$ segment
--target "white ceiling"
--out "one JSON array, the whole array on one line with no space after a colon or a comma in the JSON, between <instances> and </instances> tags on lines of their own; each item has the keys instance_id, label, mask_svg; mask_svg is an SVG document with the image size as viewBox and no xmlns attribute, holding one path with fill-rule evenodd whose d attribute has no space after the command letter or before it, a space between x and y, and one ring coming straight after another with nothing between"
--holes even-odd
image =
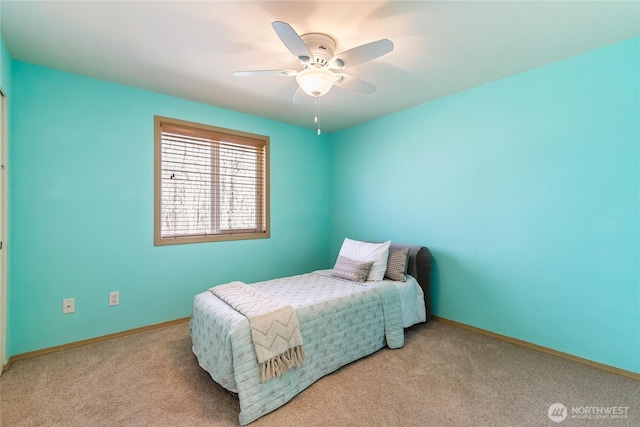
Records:
<instances>
[{"instance_id":1,"label":"white ceiling","mask_svg":"<svg viewBox=\"0 0 640 427\"><path fill-rule=\"evenodd\" d=\"M291 103L297 85L294 77L236 77L232 71L260 69L300 69L299 63L285 47L272 29L271 22L279 20L289 23L298 33L323 32L335 38L339 52L382 38L389 38L395 45L394 51L373 61L343 70L378 86L376 93L365 95L337 87L319 99L323 132L332 132L521 72L640 35L640 1L386 1L295 1L162 1L22 1L0 0L0 31L11 56L15 59L307 127L313 128L313 98L305 96L302 104Z\"/></svg>"}]
</instances>

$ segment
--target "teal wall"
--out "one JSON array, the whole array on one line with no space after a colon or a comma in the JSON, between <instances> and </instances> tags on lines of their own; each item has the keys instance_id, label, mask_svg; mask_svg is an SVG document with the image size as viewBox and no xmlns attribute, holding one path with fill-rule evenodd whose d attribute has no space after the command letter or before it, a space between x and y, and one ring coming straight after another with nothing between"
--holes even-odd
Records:
<instances>
[{"instance_id":1,"label":"teal wall","mask_svg":"<svg viewBox=\"0 0 640 427\"><path fill-rule=\"evenodd\" d=\"M0 37L0 86L6 96L9 96L11 84L11 57L1 36Z\"/></svg>"},{"instance_id":2,"label":"teal wall","mask_svg":"<svg viewBox=\"0 0 640 427\"><path fill-rule=\"evenodd\" d=\"M193 295L215 285L232 280L255 281L327 267L328 261L330 190L328 136L318 137L314 131L13 60L10 197L9 212L11 238L8 301L8 356L189 316ZM270 136L271 239L155 247L153 243L154 139L154 114ZM74 297L76 313L62 316L62 299ZM120 290L120 306L108 307L108 292Z\"/></svg>"},{"instance_id":3,"label":"teal wall","mask_svg":"<svg viewBox=\"0 0 640 427\"><path fill-rule=\"evenodd\" d=\"M0 85L11 92L9 134L10 183L7 356L188 316L193 295L212 285L230 280L254 281L331 266L343 237L425 244L435 253L433 300L437 315L634 372L640 372L640 176L639 39L633 39L398 113L334 134L317 137L314 131L12 60L0 42ZM157 114L271 136L271 239L262 240L153 247L153 116ZM76 314L61 315L61 300L76 297ZM108 308L107 293L120 290L121 305Z\"/></svg>"},{"instance_id":4,"label":"teal wall","mask_svg":"<svg viewBox=\"0 0 640 427\"><path fill-rule=\"evenodd\" d=\"M640 373L640 187L639 38L635 38L391 115L332 135L333 195L331 257L335 257L343 238L396 241L430 246L435 256L433 298L435 315L627 370Z\"/></svg>"}]
</instances>

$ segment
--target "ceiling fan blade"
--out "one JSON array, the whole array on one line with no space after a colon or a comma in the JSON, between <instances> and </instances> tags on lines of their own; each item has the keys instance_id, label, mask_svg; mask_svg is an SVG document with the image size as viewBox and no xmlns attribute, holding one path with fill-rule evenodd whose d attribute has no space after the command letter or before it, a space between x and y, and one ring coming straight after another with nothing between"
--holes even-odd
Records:
<instances>
[{"instance_id":1,"label":"ceiling fan blade","mask_svg":"<svg viewBox=\"0 0 640 427\"><path fill-rule=\"evenodd\" d=\"M394 45L392 41L388 39L382 39L377 41L376 41L356 47L336 55L331 59L332 68L341 68L355 66L370 61L393 51Z\"/></svg>"},{"instance_id":2,"label":"ceiling fan blade","mask_svg":"<svg viewBox=\"0 0 640 427\"><path fill-rule=\"evenodd\" d=\"M335 85L357 92L365 94L370 94L376 91L377 87L374 85L359 78L352 76L344 74L339 74L339 78Z\"/></svg>"},{"instance_id":3,"label":"ceiling fan blade","mask_svg":"<svg viewBox=\"0 0 640 427\"><path fill-rule=\"evenodd\" d=\"M312 56L311 52L304 42L293 28L287 23L280 21L275 21L271 24L276 33L287 49L295 56L303 62L307 62Z\"/></svg>"},{"instance_id":4,"label":"ceiling fan blade","mask_svg":"<svg viewBox=\"0 0 640 427\"><path fill-rule=\"evenodd\" d=\"M248 76L282 76L289 77L297 75L298 72L294 70L254 70L250 71L236 71L233 73L235 76L239 76L243 77Z\"/></svg>"}]
</instances>

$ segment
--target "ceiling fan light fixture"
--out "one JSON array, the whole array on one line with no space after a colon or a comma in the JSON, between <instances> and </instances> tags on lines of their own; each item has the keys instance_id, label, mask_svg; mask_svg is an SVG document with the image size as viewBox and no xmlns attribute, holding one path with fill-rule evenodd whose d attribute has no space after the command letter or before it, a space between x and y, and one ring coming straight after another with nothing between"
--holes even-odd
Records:
<instances>
[{"instance_id":1,"label":"ceiling fan light fixture","mask_svg":"<svg viewBox=\"0 0 640 427\"><path fill-rule=\"evenodd\" d=\"M310 68L303 70L296 75L296 79L299 85L304 92L311 96L318 97L327 93L333 86L336 81L336 75L331 70L324 68Z\"/></svg>"}]
</instances>

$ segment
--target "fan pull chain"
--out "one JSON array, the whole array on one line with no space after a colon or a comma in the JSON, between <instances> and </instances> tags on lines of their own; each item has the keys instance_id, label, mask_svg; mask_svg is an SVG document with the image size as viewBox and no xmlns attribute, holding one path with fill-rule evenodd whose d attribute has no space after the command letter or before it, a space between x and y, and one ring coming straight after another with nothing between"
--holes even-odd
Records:
<instances>
[{"instance_id":1,"label":"fan pull chain","mask_svg":"<svg viewBox=\"0 0 640 427\"><path fill-rule=\"evenodd\" d=\"M319 135L321 134L319 116L319 98L317 95L315 98L315 114L314 121L317 125L317 134Z\"/></svg>"}]
</instances>

